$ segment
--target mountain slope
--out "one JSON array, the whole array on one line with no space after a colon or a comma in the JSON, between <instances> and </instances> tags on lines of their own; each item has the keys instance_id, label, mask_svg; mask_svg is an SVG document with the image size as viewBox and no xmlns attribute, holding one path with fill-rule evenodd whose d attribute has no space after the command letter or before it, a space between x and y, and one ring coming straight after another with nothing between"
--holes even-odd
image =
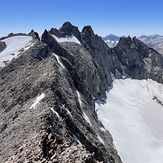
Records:
<instances>
[{"instance_id":1,"label":"mountain slope","mask_svg":"<svg viewBox=\"0 0 163 163\"><path fill-rule=\"evenodd\" d=\"M124 163L137 163L139 162L144 163L149 162L147 163L162 162L163 160L163 143L162 139L163 135L163 130L162 126L163 122L162 116L163 118L163 85L156 82L150 79L146 80L139 80L127 79L121 80L115 79L113 82L113 87L107 94L107 101L104 105L100 105L96 104L96 108L99 119L105 125L106 129L110 131L113 137L114 143L118 151L121 158Z\"/></svg>"},{"instance_id":2,"label":"mountain slope","mask_svg":"<svg viewBox=\"0 0 163 163\"><path fill-rule=\"evenodd\" d=\"M21 52L27 50L26 46L27 47L29 48L32 44L32 37L30 36L13 36L5 39L2 39L1 42L5 43L6 47L0 54L0 67L4 66L6 64L12 60L12 59L17 57Z\"/></svg>"},{"instance_id":3,"label":"mountain slope","mask_svg":"<svg viewBox=\"0 0 163 163\"><path fill-rule=\"evenodd\" d=\"M23 51L15 58L5 65L0 70L0 116L1 120L0 125L0 162L5 162L9 161L18 162L40 162L44 163L53 162L89 162L120 163L122 162L113 143L113 138L109 131L104 126L98 118L95 108L95 101L104 104L108 95L106 91L111 84L115 77L119 79L125 78L142 79L150 78L158 82L163 83L163 59L162 55L147 46L135 38L121 38L119 42L115 48L110 49L99 35L95 35L91 26L85 26L81 32L69 22L65 22L60 29L53 28L49 31L45 30L40 41L37 33L33 31L27 36L33 39L33 44ZM7 47L2 38L0 44L2 55ZM160 98L154 100L160 100Z\"/></svg>"},{"instance_id":4,"label":"mountain slope","mask_svg":"<svg viewBox=\"0 0 163 163\"><path fill-rule=\"evenodd\" d=\"M120 163L121 161L113 145L111 136L109 132L105 130L101 122L97 120L97 115L94 108L94 102L92 96L101 98L101 99L105 97L105 88L111 80L110 74L104 75L106 67L104 66L98 70L99 64L92 59L90 52L85 49L82 45L72 42L57 42L55 38L49 32L45 31L42 37L43 41L36 40L34 45L24 52L17 58L12 60L0 70L0 82L1 86L0 97L1 124L0 137L1 143L0 158L0 162L5 162L9 161L18 162L23 162L27 161L36 162L49 162L53 161L64 162L70 161L77 162L97 162L101 161L106 162L113 162ZM85 46L89 47L85 41ZM92 35L96 38L94 34L92 31ZM102 39L100 43L104 44ZM95 79L99 79L96 81L92 81Z\"/></svg>"}]
</instances>

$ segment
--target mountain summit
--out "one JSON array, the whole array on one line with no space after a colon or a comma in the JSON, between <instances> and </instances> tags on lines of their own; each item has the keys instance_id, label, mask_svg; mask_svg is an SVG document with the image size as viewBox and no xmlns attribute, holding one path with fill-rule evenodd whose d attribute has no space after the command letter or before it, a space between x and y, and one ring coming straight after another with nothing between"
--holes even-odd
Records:
<instances>
[{"instance_id":1,"label":"mountain summit","mask_svg":"<svg viewBox=\"0 0 163 163\"><path fill-rule=\"evenodd\" d=\"M39 162L43 163L60 162L64 163L68 162L105 163L123 163L114 144L114 140L106 124L111 122L108 118L101 120L97 105L102 106L107 102L108 91L112 88L114 80L130 78L133 79L146 79L150 78L158 82L163 84L163 56L147 46L135 37L120 38L117 46L111 49L106 44L101 37L95 34L91 26L85 26L81 31L69 22L65 22L60 29L53 28L49 30L45 30L40 41L37 32L31 31L30 34L13 34L0 39L0 97L0 162ZM161 104L163 102L159 95L153 99ZM118 90L119 94L122 91Z\"/></svg>"}]
</instances>

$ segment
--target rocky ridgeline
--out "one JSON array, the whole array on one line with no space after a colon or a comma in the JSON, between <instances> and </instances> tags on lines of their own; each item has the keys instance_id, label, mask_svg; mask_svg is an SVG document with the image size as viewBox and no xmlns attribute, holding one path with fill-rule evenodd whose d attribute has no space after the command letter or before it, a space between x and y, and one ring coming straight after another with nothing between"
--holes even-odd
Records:
<instances>
[{"instance_id":1,"label":"rocky ridgeline","mask_svg":"<svg viewBox=\"0 0 163 163\"><path fill-rule=\"evenodd\" d=\"M122 162L113 144L112 138L109 132L104 128L102 124L98 119L95 109L94 100L99 99L104 102L106 97L105 92L113 79L113 75L118 78L125 78L129 77L139 79L151 78L159 82L163 83L163 77L162 73L163 67L163 57L158 53L135 38L131 39L130 37L121 39L116 47L111 49L103 42L102 38L94 34L93 29L89 26L84 27L81 32L74 26L67 21L59 30L54 28L49 31L45 30L40 41L37 33L33 31L29 35L33 37L34 45L24 52L17 58L12 60L9 64L0 70L0 140L0 162L33 162L50 163L55 162L64 163L71 162L75 163L79 162L94 163L98 162L109 163L120 163ZM53 35L58 37L75 36L81 43L69 42L58 42ZM5 47L4 44L1 40L0 45L2 51Z\"/></svg>"}]
</instances>

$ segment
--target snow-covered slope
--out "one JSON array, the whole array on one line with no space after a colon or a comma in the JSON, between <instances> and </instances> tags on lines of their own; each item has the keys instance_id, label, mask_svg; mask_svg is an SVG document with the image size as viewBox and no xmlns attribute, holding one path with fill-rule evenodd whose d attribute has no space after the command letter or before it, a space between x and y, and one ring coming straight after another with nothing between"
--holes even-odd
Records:
<instances>
[{"instance_id":1,"label":"snow-covered slope","mask_svg":"<svg viewBox=\"0 0 163 163\"><path fill-rule=\"evenodd\" d=\"M30 36L13 36L2 40L1 40L3 43L4 41L7 46L6 49L3 50L0 54L0 67L1 67L5 66L6 65L4 64L9 62L14 58L18 57L19 53L28 49L32 44L32 37Z\"/></svg>"},{"instance_id":2,"label":"snow-covered slope","mask_svg":"<svg viewBox=\"0 0 163 163\"><path fill-rule=\"evenodd\" d=\"M99 119L101 120L106 129L110 131L113 137L114 143L118 151L121 158L124 163L163 163L163 85L156 82L150 79L146 80L136 80L128 79L122 80L115 79L113 83L113 87L107 94L107 99L106 104L102 105L96 104L96 108Z\"/></svg>"}]
</instances>

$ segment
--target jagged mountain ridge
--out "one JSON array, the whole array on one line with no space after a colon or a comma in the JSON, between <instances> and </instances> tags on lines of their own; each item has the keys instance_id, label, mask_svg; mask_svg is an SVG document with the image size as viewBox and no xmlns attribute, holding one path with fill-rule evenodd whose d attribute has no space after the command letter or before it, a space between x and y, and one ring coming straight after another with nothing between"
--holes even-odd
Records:
<instances>
[{"instance_id":1,"label":"jagged mountain ridge","mask_svg":"<svg viewBox=\"0 0 163 163\"><path fill-rule=\"evenodd\" d=\"M137 38L139 39L139 40L143 42L148 46L151 48L155 49L157 51L162 54L163 54L163 36L159 35L151 35L149 36L143 35ZM103 39L106 43L108 46L112 48L116 46L119 41L120 37L112 34L110 34L104 37L103 38ZM126 36L121 36L124 37Z\"/></svg>"},{"instance_id":2,"label":"jagged mountain ridge","mask_svg":"<svg viewBox=\"0 0 163 163\"><path fill-rule=\"evenodd\" d=\"M99 36L95 35L91 27L86 25L81 32L77 28L67 21L59 30L53 28L49 31L45 30L40 41L37 38L36 33L31 33L35 43L27 50L17 58L13 60L0 70L1 85L0 100L2 125L1 136L1 144L4 150L1 150L2 161L13 160L16 162L26 160L48 162L52 161L65 162L69 160L88 162L99 162L97 161L121 163L121 161L113 145L112 138L108 131L106 131L101 123L98 119L94 107L94 100L99 99L104 100L106 96L105 92L112 81L112 74L118 78L125 78L129 77L139 79L145 79L150 77L159 82L163 83L162 72L163 67L162 56L154 50L149 48L144 44L135 38L131 39L130 37L126 38L120 40L116 48L110 49ZM75 43L74 36L79 41ZM6 142L12 145L7 147ZM38 100L42 95L44 95L42 99ZM11 138L15 140L13 144ZM11 151L11 146L14 150ZM33 108L30 106L36 106ZM21 130L21 134L18 134ZM15 129L12 134L10 134Z\"/></svg>"}]
</instances>

